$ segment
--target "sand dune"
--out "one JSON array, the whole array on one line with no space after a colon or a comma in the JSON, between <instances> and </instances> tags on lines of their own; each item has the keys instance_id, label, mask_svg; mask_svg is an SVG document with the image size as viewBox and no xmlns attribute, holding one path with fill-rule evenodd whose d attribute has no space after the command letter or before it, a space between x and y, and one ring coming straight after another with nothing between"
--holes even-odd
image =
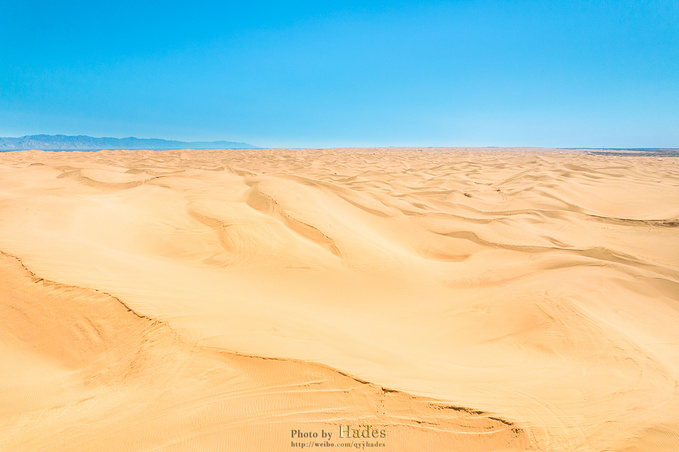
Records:
<instances>
[{"instance_id":1,"label":"sand dune","mask_svg":"<svg viewBox=\"0 0 679 452\"><path fill-rule=\"evenodd\" d=\"M332 432L336 442L340 424L385 429L384 450L461 450L630 451L679 449L679 161L675 158L619 157L530 149L389 149L189 151L16 152L0 154L0 352L10 366L0 375L0 448L13 450L134 449L294 450L291 430Z\"/></svg>"}]
</instances>

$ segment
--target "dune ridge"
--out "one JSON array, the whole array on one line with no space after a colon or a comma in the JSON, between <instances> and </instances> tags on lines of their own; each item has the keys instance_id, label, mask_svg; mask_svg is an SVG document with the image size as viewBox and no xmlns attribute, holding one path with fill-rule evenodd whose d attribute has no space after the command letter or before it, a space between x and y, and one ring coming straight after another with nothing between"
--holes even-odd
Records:
<instances>
[{"instance_id":1,"label":"dune ridge","mask_svg":"<svg viewBox=\"0 0 679 452\"><path fill-rule=\"evenodd\" d=\"M136 312L121 300L100 291L65 285L38 277L13 256L0 251L3 337L18 341L34 361L29 383L9 380L10 389L21 390L19 396L42 395L48 400L33 400L33 407L22 398L3 396L5 420L0 425L4 446L12 450L49 450L98 449L125 450L224 447L230 450L274 450L286 448L292 429L307 430L321 425L337 435L337 424L369 423L387 429L395 451L419 447L461 450L481 446L515 451L530 445L526 433L512 423L488 413L416 397L370 383L322 365L287 359L248 356L184 342L169 325ZM71 370L56 382L42 379L34 374L58 367ZM169 387L180 394L167 394Z\"/></svg>"},{"instance_id":2,"label":"dune ridge","mask_svg":"<svg viewBox=\"0 0 679 452\"><path fill-rule=\"evenodd\" d=\"M387 149L180 151L104 151L93 153L15 152L0 155L0 248L7 273L2 285L3 353L21 363L19 375L53 375L49 382L6 376L0 398L10 401L0 423L8 447L38 447L58 430L63 450L70 444L95 445L99 439L118 449L182 448L188 445L221 446L238 451L265 432L271 442L256 444L274 450L291 450L287 437L296 424L336 428L342 422L382 424L391 431L385 450L664 450L679 447L679 260L679 166L676 158L606 156L544 149ZM36 299L63 299L56 324ZM9 254L56 287L48 294L37 276L22 276ZM27 408L21 395L44 394L43 406ZM232 398L244 391L254 395L255 423L248 404ZM99 416L91 435L77 427L89 415ZM75 352L59 355L51 344L69 343ZM293 396L266 389L291 385L297 388ZM118 416L120 428L103 419L109 412ZM62 292L79 294L67 302ZM129 338L113 334L130 330Z\"/></svg>"}]
</instances>

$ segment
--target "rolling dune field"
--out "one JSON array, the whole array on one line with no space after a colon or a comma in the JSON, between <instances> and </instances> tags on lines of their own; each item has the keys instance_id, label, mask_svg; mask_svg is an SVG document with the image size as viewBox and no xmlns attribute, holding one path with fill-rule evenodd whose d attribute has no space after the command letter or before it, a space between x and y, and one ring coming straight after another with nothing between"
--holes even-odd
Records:
<instances>
[{"instance_id":1,"label":"rolling dune field","mask_svg":"<svg viewBox=\"0 0 679 452\"><path fill-rule=\"evenodd\" d=\"M537 149L390 148L378 149L44 152L30 151L0 153L0 353L0 450L173 450L286 451L336 448L393 451L679 451L679 157L589 155L584 151ZM368 435L339 438L349 428Z\"/></svg>"}]
</instances>

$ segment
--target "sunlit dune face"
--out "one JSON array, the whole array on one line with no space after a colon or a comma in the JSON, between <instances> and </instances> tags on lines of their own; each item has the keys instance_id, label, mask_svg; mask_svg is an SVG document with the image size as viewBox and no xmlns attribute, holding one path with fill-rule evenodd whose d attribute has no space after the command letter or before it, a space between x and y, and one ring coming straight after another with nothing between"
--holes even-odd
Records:
<instances>
[{"instance_id":1,"label":"sunlit dune face","mask_svg":"<svg viewBox=\"0 0 679 452\"><path fill-rule=\"evenodd\" d=\"M58 435L57 450L77 443L87 448L106 437L117 449L227 445L235 451L257 436L270 451L288 449L292 429L338 430L340 425L368 425L387 431L387 450L649 450L678 447L679 379L679 161L675 158L624 158L547 150L393 149L189 151L105 151L94 153L23 152L0 154L0 244L2 268L0 353L16 365L16 372L1 377L0 446L38 449ZM92 434L66 426L92 418Z\"/></svg>"}]
</instances>

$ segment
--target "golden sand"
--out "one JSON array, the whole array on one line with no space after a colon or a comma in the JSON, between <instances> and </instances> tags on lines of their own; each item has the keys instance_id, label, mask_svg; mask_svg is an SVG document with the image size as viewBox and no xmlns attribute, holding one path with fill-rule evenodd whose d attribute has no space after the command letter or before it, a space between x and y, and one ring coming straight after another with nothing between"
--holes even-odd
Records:
<instances>
[{"instance_id":1,"label":"golden sand","mask_svg":"<svg viewBox=\"0 0 679 452\"><path fill-rule=\"evenodd\" d=\"M0 450L298 450L292 432L331 432L336 443L340 425L385 432L383 451L516 450L575 451L679 450L679 158L605 156L543 149L387 149L182 151L16 152L0 154L0 323Z\"/></svg>"}]
</instances>

